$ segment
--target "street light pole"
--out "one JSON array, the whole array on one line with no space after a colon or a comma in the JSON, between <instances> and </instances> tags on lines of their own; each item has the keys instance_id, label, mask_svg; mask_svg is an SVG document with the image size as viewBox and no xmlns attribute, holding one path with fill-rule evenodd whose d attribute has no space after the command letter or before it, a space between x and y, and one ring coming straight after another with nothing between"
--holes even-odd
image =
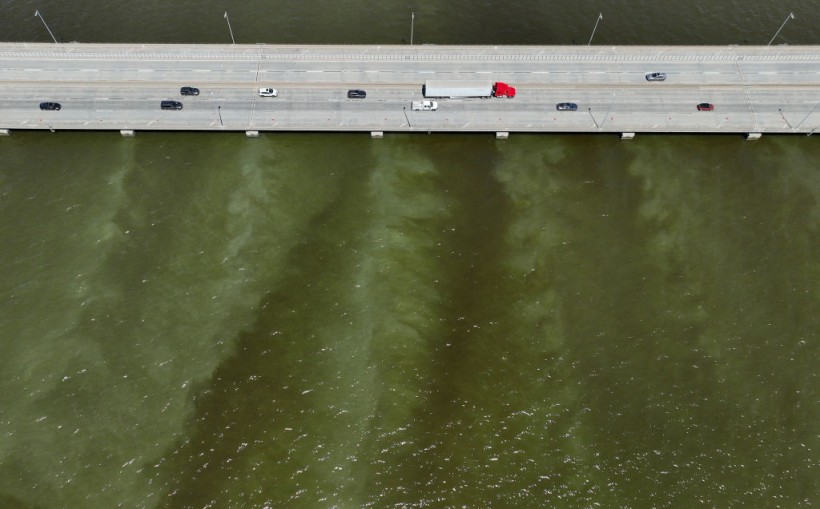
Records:
<instances>
[{"instance_id":1,"label":"street light pole","mask_svg":"<svg viewBox=\"0 0 820 509\"><path fill-rule=\"evenodd\" d=\"M600 129L600 127L597 122L591 111L591 107L589 107L588 110L589 114L593 121L596 127L596 128Z\"/></svg>"},{"instance_id":2,"label":"street light pole","mask_svg":"<svg viewBox=\"0 0 820 509\"><path fill-rule=\"evenodd\" d=\"M57 43L57 41L53 34L49 28L41 14L40 14L38 10L35 10L35 17L39 17L43 23L54 42L55 43Z\"/></svg>"},{"instance_id":3,"label":"street light pole","mask_svg":"<svg viewBox=\"0 0 820 509\"><path fill-rule=\"evenodd\" d=\"M590 38L587 46L591 45L592 40L597 29L598 24L602 19L602 13L599 13L599 14L594 27Z\"/></svg>"},{"instance_id":4,"label":"street light pole","mask_svg":"<svg viewBox=\"0 0 820 509\"><path fill-rule=\"evenodd\" d=\"M230 35L232 40L232 43L235 44L234 36L232 30L229 19L227 11L225 11L224 16L225 20L226 19L229 30Z\"/></svg>"},{"instance_id":5,"label":"street light pole","mask_svg":"<svg viewBox=\"0 0 820 509\"><path fill-rule=\"evenodd\" d=\"M783 23L772 38L767 45L768 46L772 45L771 44L790 19L794 19L794 14L790 13Z\"/></svg>"},{"instance_id":6,"label":"street light pole","mask_svg":"<svg viewBox=\"0 0 820 509\"><path fill-rule=\"evenodd\" d=\"M796 127L796 128L800 128L800 127L807 118L809 118L814 111L820 103L815 102L814 106L811 109L807 115L800 121Z\"/></svg>"},{"instance_id":7,"label":"street light pole","mask_svg":"<svg viewBox=\"0 0 820 509\"><path fill-rule=\"evenodd\" d=\"M411 37L410 44L413 45L414 31L414 12L411 11Z\"/></svg>"}]
</instances>

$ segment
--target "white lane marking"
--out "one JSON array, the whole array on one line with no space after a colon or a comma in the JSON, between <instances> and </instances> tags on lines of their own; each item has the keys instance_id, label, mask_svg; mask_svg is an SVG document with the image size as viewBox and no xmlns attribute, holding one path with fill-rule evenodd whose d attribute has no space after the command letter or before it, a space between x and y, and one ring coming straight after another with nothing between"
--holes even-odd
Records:
<instances>
[{"instance_id":1,"label":"white lane marking","mask_svg":"<svg viewBox=\"0 0 820 509\"><path fill-rule=\"evenodd\" d=\"M308 70L304 72L311 73L322 73L325 71L321 70Z\"/></svg>"}]
</instances>

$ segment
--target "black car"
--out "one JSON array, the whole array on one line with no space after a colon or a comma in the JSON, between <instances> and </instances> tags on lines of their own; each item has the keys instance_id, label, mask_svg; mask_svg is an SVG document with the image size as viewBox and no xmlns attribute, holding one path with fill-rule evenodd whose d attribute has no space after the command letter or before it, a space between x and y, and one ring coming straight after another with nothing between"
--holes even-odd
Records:
<instances>
[{"instance_id":1,"label":"black car","mask_svg":"<svg viewBox=\"0 0 820 509\"><path fill-rule=\"evenodd\" d=\"M200 94L200 90L197 88L193 87L189 87L185 86L187 87L181 87L180 92L181 95L186 96L197 96Z\"/></svg>"},{"instance_id":2,"label":"black car","mask_svg":"<svg viewBox=\"0 0 820 509\"><path fill-rule=\"evenodd\" d=\"M180 110L183 108L183 104L181 102L170 100L162 100L161 103L161 110Z\"/></svg>"},{"instance_id":3,"label":"black car","mask_svg":"<svg viewBox=\"0 0 820 509\"><path fill-rule=\"evenodd\" d=\"M577 104L569 102L563 102L565 103L560 103L556 104L556 110L561 111L576 111L578 107Z\"/></svg>"},{"instance_id":4,"label":"black car","mask_svg":"<svg viewBox=\"0 0 820 509\"><path fill-rule=\"evenodd\" d=\"M59 103L53 102L42 102L39 106L40 110L53 111L57 111L61 110L61 106Z\"/></svg>"},{"instance_id":5,"label":"black car","mask_svg":"<svg viewBox=\"0 0 820 509\"><path fill-rule=\"evenodd\" d=\"M363 90L348 90L347 95L348 98L355 99L364 99L366 96L366 92Z\"/></svg>"}]
</instances>

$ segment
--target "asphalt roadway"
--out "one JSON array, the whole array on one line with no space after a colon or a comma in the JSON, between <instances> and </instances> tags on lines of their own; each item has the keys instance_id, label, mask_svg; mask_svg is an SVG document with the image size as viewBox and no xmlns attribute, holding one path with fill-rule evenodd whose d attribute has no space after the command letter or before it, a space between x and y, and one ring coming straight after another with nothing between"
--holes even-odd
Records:
<instances>
[{"instance_id":1,"label":"asphalt roadway","mask_svg":"<svg viewBox=\"0 0 820 509\"><path fill-rule=\"evenodd\" d=\"M105 130L315 131L448 132L773 133L812 134L820 125L820 46L621 47L585 46L361 46L184 45L0 43L0 129ZM422 99L422 83L431 79L503 81L517 88L516 98L439 99L438 111L410 111L410 101ZM160 101L168 99L184 103L181 111L160 110ZM258 97L259 87L272 87L280 91L277 98ZM61 103L61 111L41 111L38 105L45 101ZM576 102L578 111L555 111L558 102ZM182 85L200 88L200 96L180 96ZM665 82L648 82L646 73L666 72ZM348 89L366 90L366 99L347 99ZM696 111L697 103L713 103L714 111Z\"/></svg>"}]
</instances>

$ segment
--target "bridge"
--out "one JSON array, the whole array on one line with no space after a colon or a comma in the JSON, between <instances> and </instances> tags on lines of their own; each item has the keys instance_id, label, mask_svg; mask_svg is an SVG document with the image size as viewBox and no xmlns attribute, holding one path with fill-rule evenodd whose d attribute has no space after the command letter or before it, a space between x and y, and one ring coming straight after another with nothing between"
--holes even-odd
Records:
<instances>
[{"instance_id":1,"label":"bridge","mask_svg":"<svg viewBox=\"0 0 820 509\"><path fill-rule=\"evenodd\" d=\"M128 135L141 131L238 131L253 135L267 131L363 131L378 136L386 132L489 132L503 138L509 133L617 133L629 138L636 133L740 133L755 138L765 133L812 134L820 125L820 46L617 47L613 46L407 46L205 45L0 43L0 134L18 130L113 130ZM412 111L410 101L423 100L422 85L428 80L502 81L517 88L516 98L439 99L437 111ZM183 102L182 110L160 110L162 99ZM278 89L278 97L260 97L257 91L265 86ZM182 85L199 88L199 96L180 96ZM647 73L665 72L665 82L648 82ZM41 111L40 102L60 103L60 111ZM366 99L347 98L349 89L365 90ZM556 103L576 103L576 111L557 111ZM714 105L712 111L698 111L700 102Z\"/></svg>"}]
</instances>

